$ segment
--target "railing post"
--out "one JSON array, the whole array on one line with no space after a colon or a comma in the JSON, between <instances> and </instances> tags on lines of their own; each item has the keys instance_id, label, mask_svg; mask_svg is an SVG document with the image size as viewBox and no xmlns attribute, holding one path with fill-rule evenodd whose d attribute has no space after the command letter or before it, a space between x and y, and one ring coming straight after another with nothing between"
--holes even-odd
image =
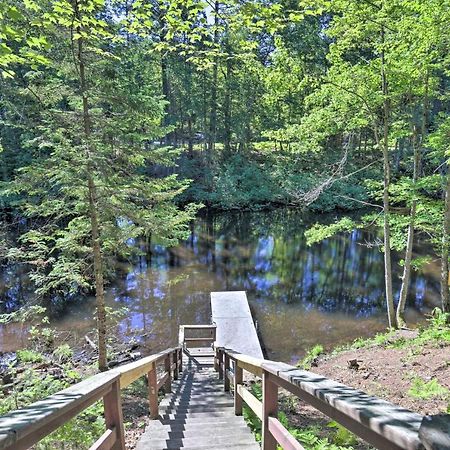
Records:
<instances>
[{"instance_id":1,"label":"railing post","mask_svg":"<svg viewBox=\"0 0 450 450\"><path fill-rule=\"evenodd\" d=\"M219 368L218 360L219 350L218 348L215 348L214 355L214 369L217 373L218 372Z\"/></svg>"},{"instance_id":2,"label":"railing post","mask_svg":"<svg viewBox=\"0 0 450 450\"><path fill-rule=\"evenodd\" d=\"M419 429L419 438L421 443L426 450L441 450L450 448L450 414L439 414L434 416L424 416Z\"/></svg>"},{"instance_id":3,"label":"railing post","mask_svg":"<svg viewBox=\"0 0 450 450\"><path fill-rule=\"evenodd\" d=\"M219 379L223 379L223 351L220 347L218 350L218 363Z\"/></svg>"},{"instance_id":4,"label":"railing post","mask_svg":"<svg viewBox=\"0 0 450 450\"><path fill-rule=\"evenodd\" d=\"M224 367L223 371L224 381L224 391L227 392L230 390L230 381L228 376L228 372L230 365L230 359L228 354L226 353L225 352L224 359Z\"/></svg>"},{"instance_id":5,"label":"railing post","mask_svg":"<svg viewBox=\"0 0 450 450\"><path fill-rule=\"evenodd\" d=\"M171 361L170 354L168 354L164 360L164 363L165 371L168 375L166 380L164 384L164 390L166 394L170 393L171 391L171 382L172 380L171 375L172 377L171 368Z\"/></svg>"},{"instance_id":6,"label":"railing post","mask_svg":"<svg viewBox=\"0 0 450 450\"><path fill-rule=\"evenodd\" d=\"M178 348L178 353L179 361L178 370L179 374L183 372L183 350L181 347L179 350Z\"/></svg>"},{"instance_id":7,"label":"railing post","mask_svg":"<svg viewBox=\"0 0 450 450\"><path fill-rule=\"evenodd\" d=\"M114 450L125 450L125 445L123 421L122 407L121 402L119 381L115 381L111 387L111 391L103 398L104 406L105 423L107 429L115 429L116 433L116 440L112 448Z\"/></svg>"},{"instance_id":8,"label":"railing post","mask_svg":"<svg viewBox=\"0 0 450 450\"><path fill-rule=\"evenodd\" d=\"M277 417L278 401L278 386L271 381L269 373L263 370L262 379L263 401L262 441L262 450L277 450L277 442L268 429L268 422L269 416Z\"/></svg>"},{"instance_id":9,"label":"railing post","mask_svg":"<svg viewBox=\"0 0 450 450\"><path fill-rule=\"evenodd\" d=\"M178 349L177 349L171 354L172 356L173 363L175 366L173 374L173 378L174 380L178 380Z\"/></svg>"},{"instance_id":10,"label":"railing post","mask_svg":"<svg viewBox=\"0 0 450 450\"><path fill-rule=\"evenodd\" d=\"M242 368L238 366L238 361L234 361L234 407L235 415L242 415L242 397L239 395L238 390L238 385L242 385L243 381L243 370Z\"/></svg>"},{"instance_id":11,"label":"railing post","mask_svg":"<svg viewBox=\"0 0 450 450\"><path fill-rule=\"evenodd\" d=\"M156 371L156 364L152 363L151 369L148 373L148 381L149 397L149 401L150 419L157 419L159 415L158 402L157 374Z\"/></svg>"}]
</instances>

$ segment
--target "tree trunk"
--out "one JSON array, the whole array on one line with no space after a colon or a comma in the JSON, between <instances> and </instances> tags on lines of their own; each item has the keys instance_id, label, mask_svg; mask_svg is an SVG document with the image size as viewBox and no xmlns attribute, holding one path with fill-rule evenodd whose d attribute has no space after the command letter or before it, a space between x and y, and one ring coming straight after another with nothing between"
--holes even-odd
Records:
<instances>
[{"instance_id":1,"label":"tree trunk","mask_svg":"<svg viewBox=\"0 0 450 450\"><path fill-rule=\"evenodd\" d=\"M389 327L392 328L397 328L395 313L393 293L392 282L392 267L390 243L390 205L389 198L390 176L389 147L389 123L390 109L388 95L388 85L386 73L384 49L381 56L381 77L383 97L383 137L382 142L383 164L384 179L383 200L384 224L383 228L384 234L384 248L385 290ZM385 39L385 34L384 27L382 27L381 36L383 46Z\"/></svg>"},{"instance_id":2,"label":"tree trunk","mask_svg":"<svg viewBox=\"0 0 450 450\"><path fill-rule=\"evenodd\" d=\"M188 158L192 160L194 158L193 143L194 140L192 122L192 117L189 113L187 120L187 125L188 145Z\"/></svg>"},{"instance_id":3,"label":"tree trunk","mask_svg":"<svg viewBox=\"0 0 450 450\"><path fill-rule=\"evenodd\" d=\"M207 154L208 168L212 170L212 164L217 132L217 93L218 71L218 58L216 57L214 62L212 75L211 88L210 118L209 123L209 130ZM216 0L214 4L214 43L218 45L218 38L219 10L220 3Z\"/></svg>"},{"instance_id":4,"label":"tree trunk","mask_svg":"<svg viewBox=\"0 0 450 450\"><path fill-rule=\"evenodd\" d=\"M417 202L415 197L416 193L414 190L414 197L411 204L410 213L410 219L408 227L407 241L406 246L402 282L396 314L396 318L398 326L401 327L405 325L404 314L409 288L411 269L412 256L414 237L415 217L416 219ZM420 149L417 140L417 127L414 125L413 138L414 161L413 178L413 184L415 188L417 182L420 169Z\"/></svg>"},{"instance_id":5,"label":"tree trunk","mask_svg":"<svg viewBox=\"0 0 450 450\"><path fill-rule=\"evenodd\" d=\"M93 176L94 169L93 156L93 150L91 140L91 125L86 77L85 70L85 64L83 56L83 48L84 40L81 38L77 40L78 46L78 68L80 87L80 91L82 96L83 122L84 132L87 148L87 182L89 201L89 215L91 226L91 239L92 253L94 264L97 316L98 340L98 366L101 371L107 370L106 333L106 315L104 289L103 266L103 259L101 253L97 193L95 182ZM81 19L77 0L73 2L75 15L81 23Z\"/></svg>"},{"instance_id":6,"label":"tree trunk","mask_svg":"<svg viewBox=\"0 0 450 450\"><path fill-rule=\"evenodd\" d=\"M444 195L445 195L442 242L441 261L441 288L442 310L445 312L450 312L450 286L449 263L450 230L450 169L449 164L446 164L446 183Z\"/></svg>"},{"instance_id":7,"label":"tree trunk","mask_svg":"<svg viewBox=\"0 0 450 450\"><path fill-rule=\"evenodd\" d=\"M226 65L225 95L224 102L224 150L225 156L230 156L231 152L231 79L232 67L230 52L227 52L228 54Z\"/></svg>"},{"instance_id":8,"label":"tree trunk","mask_svg":"<svg viewBox=\"0 0 450 450\"><path fill-rule=\"evenodd\" d=\"M409 289L413 245L414 239L414 230L417 206L417 201L415 197L416 193L414 191L414 197L411 205L410 216L410 222L408 228L408 232L402 280L402 284L397 309L396 318L399 327L404 326L405 322L404 317L404 312ZM421 134L421 141L419 146L417 135L417 127L413 124L413 146L414 156L413 179L414 189L421 174L422 167L421 154L426 139L428 123L428 82L429 78L428 73L425 74L424 91L422 115Z\"/></svg>"},{"instance_id":9,"label":"tree trunk","mask_svg":"<svg viewBox=\"0 0 450 450\"><path fill-rule=\"evenodd\" d=\"M88 182L89 194L89 209L91 226L92 246L94 265L96 296L97 319L98 339L98 366L100 371L107 371L107 367L106 327L107 329L104 288L103 267L103 260L101 251L98 215L98 211L96 187L92 176L89 176Z\"/></svg>"}]
</instances>

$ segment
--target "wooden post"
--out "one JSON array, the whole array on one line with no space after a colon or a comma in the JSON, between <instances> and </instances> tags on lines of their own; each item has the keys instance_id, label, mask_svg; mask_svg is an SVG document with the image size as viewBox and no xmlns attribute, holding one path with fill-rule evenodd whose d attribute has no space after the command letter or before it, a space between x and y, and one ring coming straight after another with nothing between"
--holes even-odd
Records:
<instances>
[{"instance_id":1,"label":"wooden post","mask_svg":"<svg viewBox=\"0 0 450 450\"><path fill-rule=\"evenodd\" d=\"M115 381L111 387L111 391L103 398L104 406L104 411L106 428L111 430L115 428L116 434L116 440L112 448L114 450L125 450L125 444L122 409L120 394L120 390L119 381Z\"/></svg>"},{"instance_id":2,"label":"wooden post","mask_svg":"<svg viewBox=\"0 0 450 450\"><path fill-rule=\"evenodd\" d=\"M151 369L148 373L148 381L149 397L149 401L150 419L157 419L159 415L158 400L157 376L156 369L156 364L152 363Z\"/></svg>"},{"instance_id":3,"label":"wooden post","mask_svg":"<svg viewBox=\"0 0 450 450\"><path fill-rule=\"evenodd\" d=\"M218 349L218 365L219 379L223 379L223 353L222 349Z\"/></svg>"},{"instance_id":4,"label":"wooden post","mask_svg":"<svg viewBox=\"0 0 450 450\"><path fill-rule=\"evenodd\" d=\"M439 414L434 416L424 416L419 431L419 435L420 441L426 450L445 450L450 448L450 414Z\"/></svg>"},{"instance_id":5,"label":"wooden post","mask_svg":"<svg viewBox=\"0 0 450 450\"><path fill-rule=\"evenodd\" d=\"M242 397L239 395L238 390L238 385L242 385L243 381L243 370L242 368L238 366L238 362L236 360L234 363L234 407L235 415L242 415Z\"/></svg>"},{"instance_id":6,"label":"wooden post","mask_svg":"<svg viewBox=\"0 0 450 450\"><path fill-rule=\"evenodd\" d=\"M174 380L178 380L178 371L179 367L178 358L178 350L175 350L172 354L173 363L175 366L173 374L173 378Z\"/></svg>"},{"instance_id":7,"label":"wooden post","mask_svg":"<svg viewBox=\"0 0 450 450\"><path fill-rule=\"evenodd\" d=\"M164 384L164 390L166 394L170 393L171 391L171 380L172 382L171 373L171 361L170 354L168 354L165 359L164 361L165 371L168 375Z\"/></svg>"},{"instance_id":8,"label":"wooden post","mask_svg":"<svg viewBox=\"0 0 450 450\"><path fill-rule=\"evenodd\" d=\"M214 369L217 373L219 369L218 358L219 353L219 349L216 348L214 354Z\"/></svg>"},{"instance_id":9,"label":"wooden post","mask_svg":"<svg viewBox=\"0 0 450 450\"><path fill-rule=\"evenodd\" d=\"M268 422L269 416L277 417L278 401L278 386L270 380L271 375L264 370L262 375L263 393L263 409L262 432L262 450L277 450L277 442L270 432L268 426Z\"/></svg>"},{"instance_id":10,"label":"wooden post","mask_svg":"<svg viewBox=\"0 0 450 450\"><path fill-rule=\"evenodd\" d=\"M179 370L178 368L179 373L182 373L183 371L183 350L181 347L179 350L178 348L179 362Z\"/></svg>"},{"instance_id":11,"label":"wooden post","mask_svg":"<svg viewBox=\"0 0 450 450\"><path fill-rule=\"evenodd\" d=\"M230 390L230 381L228 376L228 372L230 365L230 359L228 354L226 353L225 353L223 374L224 378L224 391L227 392Z\"/></svg>"}]
</instances>

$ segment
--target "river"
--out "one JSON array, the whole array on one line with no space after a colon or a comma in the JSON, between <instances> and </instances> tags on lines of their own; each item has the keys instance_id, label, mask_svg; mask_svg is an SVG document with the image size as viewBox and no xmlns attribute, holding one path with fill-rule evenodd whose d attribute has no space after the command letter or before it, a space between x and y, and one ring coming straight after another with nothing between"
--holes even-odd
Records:
<instances>
[{"instance_id":1,"label":"river","mask_svg":"<svg viewBox=\"0 0 450 450\"><path fill-rule=\"evenodd\" d=\"M107 304L113 308L126 307L128 312L117 328L109 330L125 339L134 334L140 335L149 352L176 345L179 325L208 323L210 315L209 292L224 290L246 290L269 359L295 363L311 346L319 343L327 348L384 330L387 325L384 297L383 270L383 255L379 248L380 232L358 230L333 237L309 247L303 233L313 222L333 220L331 216L316 216L297 210L279 209L274 211L218 213L200 216L192 225L190 238L176 248L168 249L153 242L151 255L141 257L132 264L119 263L116 280L107 288ZM424 320L424 315L439 305L439 268L435 262L412 274L406 317L409 324L418 324ZM95 305L94 298L70 300L62 310L52 316L51 325L59 330L70 330L79 340L96 325L93 319ZM23 274L4 269L0 289L1 300L10 307L18 297L30 297L29 287L22 285ZM4 324L0 329L0 351L12 351L26 344L26 334L21 326ZM398 297L402 267L398 263L400 256L394 255L394 289ZM430 254L431 248L425 243L417 242L417 255Z\"/></svg>"}]
</instances>

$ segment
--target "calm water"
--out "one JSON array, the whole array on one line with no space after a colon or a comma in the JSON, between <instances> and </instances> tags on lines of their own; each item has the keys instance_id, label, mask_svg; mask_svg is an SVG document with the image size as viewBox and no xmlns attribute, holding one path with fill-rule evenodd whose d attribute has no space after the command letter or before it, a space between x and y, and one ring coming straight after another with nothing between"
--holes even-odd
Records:
<instances>
[{"instance_id":1,"label":"calm water","mask_svg":"<svg viewBox=\"0 0 450 450\"><path fill-rule=\"evenodd\" d=\"M363 336L368 336L387 327L383 289L383 256L376 244L381 237L374 232L355 231L337 236L310 247L306 246L304 231L312 223L334 218L309 216L302 212L284 209L269 212L251 213L229 213L204 216L193 223L191 237L177 248L167 249L153 243L151 255L142 258L134 264L121 264L115 281L107 291L107 303L114 308L128 307L127 319L120 321L118 333L125 339L138 331L149 350L158 350L177 343L178 325L185 323L208 323L210 315L209 292L221 290L246 290L269 358L288 362L295 361L304 354L304 350L319 342L327 348ZM430 263L421 273L413 272L406 318L412 323L417 323L439 303L439 267ZM93 327L94 299L71 301L51 322L59 330L70 330L81 337ZM18 299L29 297L30 293L16 271L4 270L0 292L3 303L10 306ZM24 345L26 338L22 329L14 325L0 328L1 350L8 351ZM401 267L395 263L396 276L393 282L398 294L400 283ZM417 247L419 254L425 254L428 248L419 242Z\"/></svg>"}]
</instances>

